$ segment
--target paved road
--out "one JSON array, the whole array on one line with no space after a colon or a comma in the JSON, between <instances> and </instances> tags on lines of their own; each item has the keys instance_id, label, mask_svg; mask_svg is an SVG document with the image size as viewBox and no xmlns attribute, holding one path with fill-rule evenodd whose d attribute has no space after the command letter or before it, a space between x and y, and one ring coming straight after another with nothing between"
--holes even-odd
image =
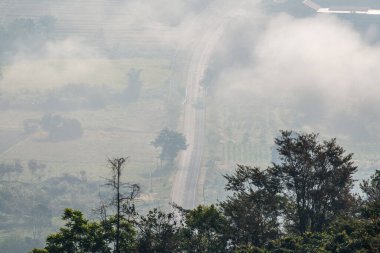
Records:
<instances>
[{"instance_id":1,"label":"paved road","mask_svg":"<svg viewBox=\"0 0 380 253\"><path fill-rule=\"evenodd\" d=\"M245 0L238 1L220 5L225 10L216 10L220 14L209 18L206 23L200 23L199 26L208 26L202 34L196 34L193 43L189 44L190 58L185 81L187 89L186 101L184 105L184 112L183 131L189 145L187 150L181 154L178 163L178 168L172 188L171 200L176 203L186 208L191 208L198 204L197 200L198 180L200 173L204 142L204 133L205 111L202 106L205 94L201 82L212 52L222 35L225 24L237 15L236 11L241 7L236 3L249 2ZM117 40L121 47L127 45L129 49L135 42L140 47L146 44L145 48L151 48L155 45L173 40L173 36L179 36L173 28L160 25L153 25L149 27L136 27L135 25L122 23L114 27L110 27L105 23L99 23L97 19L91 20L81 17L77 1L71 0L60 3L53 3L45 5L41 9L39 4L26 0L2 0L0 4L0 14L4 14L0 19L0 23L4 21L4 17L38 17L46 15L57 16L57 23L58 37L63 37L76 35L96 44L103 40L99 34L99 28L104 27L111 39L111 44ZM99 0L87 1L92 4L90 9L96 9L105 2ZM118 0L110 0L108 4L111 9L118 4ZM206 9L205 16L208 13ZM111 25L115 25L114 21Z\"/></svg>"},{"instance_id":2,"label":"paved road","mask_svg":"<svg viewBox=\"0 0 380 253\"><path fill-rule=\"evenodd\" d=\"M224 26L233 18L242 14L231 9L225 15L214 21L214 25L210 25L208 30L197 42L192 54L188 70L186 84L186 100L184 104L184 112L183 131L188 143L188 148L180 154L178 165L178 169L174 179L171 195L171 201L185 208L192 208L199 204L199 200L197 198L198 182L201 169L201 164L204 145L205 117L204 100L205 96L205 92L202 85L202 80L213 50L216 46L224 30Z\"/></svg>"}]
</instances>

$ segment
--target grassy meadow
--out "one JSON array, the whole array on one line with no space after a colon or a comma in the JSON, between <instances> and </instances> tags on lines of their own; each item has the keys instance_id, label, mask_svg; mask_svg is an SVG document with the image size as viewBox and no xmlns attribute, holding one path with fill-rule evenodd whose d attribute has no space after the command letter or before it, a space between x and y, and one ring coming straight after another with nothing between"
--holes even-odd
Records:
<instances>
[{"instance_id":1,"label":"grassy meadow","mask_svg":"<svg viewBox=\"0 0 380 253\"><path fill-rule=\"evenodd\" d=\"M14 94L27 90L29 84L41 92L67 84L57 80L45 80L43 74L37 73L33 79L22 77L16 78L12 76L14 71L28 70L32 73L39 69L48 69L61 75L67 82L105 86L110 90L116 92L126 89L128 73L132 69L141 70L140 79L142 85L138 100L132 103L120 104L111 102L103 108L94 110L80 109L53 113L78 120L81 124L84 133L81 138L56 142L48 141L46 132L39 130L30 134L23 133L23 122L27 119L40 119L47 111L13 109L0 111L0 117L8 120L0 122L0 136L3 136L0 148L0 159L5 162L11 162L18 159L26 167L27 162L34 159L46 165L43 178L57 177L63 174L78 176L84 172L88 179L98 181L109 175L107 167L107 159L122 156L130 157L125 173L125 180L142 184L144 194L153 191L150 197L144 197L148 201L168 202L170 187L168 179L156 178L150 179L151 173L155 171L159 165L159 161L157 157L159 153L150 143L161 129L167 126L168 122L166 101L169 90L169 79L171 74L170 63L169 59L151 59L126 59L104 60L100 59L62 60L50 60L10 65L4 69L1 84L4 91ZM81 72L81 76L65 77L65 68L71 68L70 64L90 65L96 68L86 73ZM30 177L30 173L26 168L19 179L26 182Z\"/></svg>"}]
</instances>

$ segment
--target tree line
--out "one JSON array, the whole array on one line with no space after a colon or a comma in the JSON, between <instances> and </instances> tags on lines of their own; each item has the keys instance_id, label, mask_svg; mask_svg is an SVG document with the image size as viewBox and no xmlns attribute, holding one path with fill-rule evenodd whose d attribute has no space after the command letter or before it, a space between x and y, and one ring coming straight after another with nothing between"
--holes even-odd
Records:
<instances>
[{"instance_id":1,"label":"tree line","mask_svg":"<svg viewBox=\"0 0 380 253\"><path fill-rule=\"evenodd\" d=\"M106 183L112 191L112 197L98 208L99 220L89 220L78 210L66 209L62 217L66 224L59 231L47 237L45 249L34 249L31 253L86 252L142 252L227 252L275 253L296 252L380 252L380 170L376 171L371 178L360 183L361 193L353 193L354 180L352 175L358 170L353 161L353 154L346 152L335 139L320 141L317 134L299 133L288 131L281 131L280 137L275 138L278 159L266 168L238 165L234 173L225 176L226 181L225 190L230 193L226 200L208 206L202 205L188 210L174 204L171 212L165 212L156 208L141 216L135 206L140 190L139 185L121 182L121 177L126 158L110 159L111 176Z\"/></svg>"}]
</instances>

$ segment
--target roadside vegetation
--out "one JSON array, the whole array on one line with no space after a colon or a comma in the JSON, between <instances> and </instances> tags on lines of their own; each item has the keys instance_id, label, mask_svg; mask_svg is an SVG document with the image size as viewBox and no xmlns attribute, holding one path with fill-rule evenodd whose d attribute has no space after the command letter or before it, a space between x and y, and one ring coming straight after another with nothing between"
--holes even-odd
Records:
<instances>
[{"instance_id":1,"label":"roadside vegetation","mask_svg":"<svg viewBox=\"0 0 380 253\"><path fill-rule=\"evenodd\" d=\"M159 156L161 164L158 172L164 172L173 168L175 159L180 151L187 149L186 139L184 135L175 131L166 128L161 131L151 144L156 148L162 149Z\"/></svg>"},{"instance_id":2,"label":"roadside vegetation","mask_svg":"<svg viewBox=\"0 0 380 253\"><path fill-rule=\"evenodd\" d=\"M225 189L229 194L227 199L211 205L201 205L193 209L187 210L173 204L172 211L168 212L155 208L146 214L139 214L135 204L138 199L140 189L137 184L124 183L119 180L124 167L125 158L110 159L111 177L106 183L111 187L111 197L100 206L97 219L87 219L80 210L65 209L62 219L65 224L59 231L48 236L45 247L41 249L34 249L32 253L59 252L241 252L367 252L380 252L380 171L376 171L371 178L360 183L361 194L352 192L354 183L353 176L357 168L353 160L353 154L347 152L333 139L320 142L317 134L297 133L290 131L282 131L279 137L275 138L277 161L265 168L238 165L234 173L224 176L227 181Z\"/></svg>"}]
</instances>

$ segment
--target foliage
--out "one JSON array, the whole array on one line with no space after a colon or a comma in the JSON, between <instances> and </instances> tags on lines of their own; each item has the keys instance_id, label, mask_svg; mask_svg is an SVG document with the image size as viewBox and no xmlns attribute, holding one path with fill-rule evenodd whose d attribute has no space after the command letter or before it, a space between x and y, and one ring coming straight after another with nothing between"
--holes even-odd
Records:
<instances>
[{"instance_id":1,"label":"foliage","mask_svg":"<svg viewBox=\"0 0 380 253\"><path fill-rule=\"evenodd\" d=\"M150 211L146 215L138 216L133 202L137 193L131 187L128 195L122 194L121 171L126 158L111 159L112 176L108 183L112 188L114 194L110 206L103 206L103 218L98 221L88 221L79 210L66 209L62 218L67 223L59 232L49 236L44 250L34 249L34 253L50 252L152 252L163 253L168 252L279 253L343 253L354 252L359 253L380 251L380 207L377 196L379 171L360 185L367 197L362 201L356 201L350 191L352 184L352 174L356 169L352 161L352 154L345 155L345 151L337 145L335 139L319 143L315 134L295 134L291 132L282 132L275 142L278 146L279 162L264 170L254 167L238 165L235 174L225 176L227 183L225 189L232 192L231 196L217 205L201 206L188 210L176 206L176 211L166 213L156 208ZM117 208L111 215L107 214L108 207Z\"/></svg>"},{"instance_id":2,"label":"foliage","mask_svg":"<svg viewBox=\"0 0 380 253\"><path fill-rule=\"evenodd\" d=\"M166 128L162 130L152 143L152 145L156 148L160 147L161 149L160 159L165 160L171 162L175 159L177 155L180 150L186 150L187 147L186 140L185 136L180 133L174 131L167 128Z\"/></svg>"},{"instance_id":3,"label":"foliage","mask_svg":"<svg viewBox=\"0 0 380 253\"><path fill-rule=\"evenodd\" d=\"M80 138L83 134L83 130L81 124L78 120L74 119L67 118L57 115L46 114L42 117L41 121L41 125L42 129L48 132L48 139L51 141L61 141Z\"/></svg>"},{"instance_id":4,"label":"foliage","mask_svg":"<svg viewBox=\"0 0 380 253\"><path fill-rule=\"evenodd\" d=\"M333 139L319 143L317 139L318 134L304 134L294 133L290 131L282 131L280 137L274 140L277 145L280 162L274 165L271 169L274 176L280 179L281 183L284 188L283 193L289 203L286 215L288 228L302 234L308 231L315 232L320 232L332 221L340 215L347 213L354 204L354 198L350 191L353 185L352 175L358 169L354 165L352 159L353 154L345 154L345 150L336 143L336 139Z\"/></svg>"},{"instance_id":5,"label":"foliage","mask_svg":"<svg viewBox=\"0 0 380 253\"><path fill-rule=\"evenodd\" d=\"M327 235L323 234L308 232L302 235L288 235L276 240L269 242L266 246L266 251L271 252L287 253L294 252L300 253L307 252L322 253L329 252L325 250L326 243L326 239Z\"/></svg>"},{"instance_id":6,"label":"foliage","mask_svg":"<svg viewBox=\"0 0 380 253\"><path fill-rule=\"evenodd\" d=\"M66 221L65 227L61 228L58 233L52 234L47 237L45 249L35 249L31 252L47 252L51 253L76 252L115 252L111 247L115 242L115 238L116 232L114 227L116 220L115 216L102 222L96 221L92 222L84 218L83 214L80 211L71 209L66 209L62 217L63 220ZM134 248L134 243L135 231L130 223L124 220L120 223L120 252L131 252Z\"/></svg>"},{"instance_id":7,"label":"foliage","mask_svg":"<svg viewBox=\"0 0 380 253\"><path fill-rule=\"evenodd\" d=\"M376 172L371 177L369 180L364 180L360 185L360 187L365 194L366 196L366 201L369 202L373 202L380 201L380 170L376 170Z\"/></svg>"},{"instance_id":8,"label":"foliage","mask_svg":"<svg viewBox=\"0 0 380 253\"><path fill-rule=\"evenodd\" d=\"M63 220L66 221L65 227L60 229L61 230L57 233L49 235L46 241L47 244L45 248L49 253L76 252L111 252L107 243L106 234L99 223L95 222L90 222L84 218L82 213L79 211L70 209L66 209L62 217Z\"/></svg>"},{"instance_id":9,"label":"foliage","mask_svg":"<svg viewBox=\"0 0 380 253\"><path fill-rule=\"evenodd\" d=\"M142 216L140 221L137 225L139 229L138 242L138 252L145 253L156 252L165 253L176 252L178 245L178 232L177 223L174 216L174 213L164 213L156 208L148 212L147 216Z\"/></svg>"},{"instance_id":10,"label":"foliage","mask_svg":"<svg viewBox=\"0 0 380 253\"><path fill-rule=\"evenodd\" d=\"M236 251L235 249L234 253L267 253L268 251L262 248L257 247L250 244L248 245L241 245L237 246Z\"/></svg>"},{"instance_id":11,"label":"foliage","mask_svg":"<svg viewBox=\"0 0 380 253\"><path fill-rule=\"evenodd\" d=\"M227 200L221 203L222 209L229 223L231 236L230 237L236 245L242 244L247 245L251 244L261 246L269 240L277 238L280 234L280 225L279 218L281 214L281 209L284 204L283 197L279 194L281 190L281 185L278 179L272 176L270 170L266 170L262 171L258 168L254 168L246 166L238 165L236 171L233 175L226 175L227 183L225 189L233 192L233 195L228 197Z\"/></svg>"},{"instance_id":12,"label":"foliage","mask_svg":"<svg viewBox=\"0 0 380 253\"><path fill-rule=\"evenodd\" d=\"M222 212L215 205L207 206L200 205L194 209L188 211L185 215L185 222L186 226L180 231L182 236L185 240L182 240L182 249L186 251L203 252L226 252L228 239L226 233L228 229L228 223Z\"/></svg>"},{"instance_id":13,"label":"foliage","mask_svg":"<svg viewBox=\"0 0 380 253\"><path fill-rule=\"evenodd\" d=\"M379 252L380 248L380 223L365 219L353 218L338 219L330 228L329 233L329 240L326 249L330 252Z\"/></svg>"},{"instance_id":14,"label":"foliage","mask_svg":"<svg viewBox=\"0 0 380 253\"><path fill-rule=\"evenodd\" d=\"M109 159L108 161L111 168L111 178L107 180L106 186L110 187L113 195L108 205L103 205L100 210L100 213L103 219L103 223L108 223L111 229L115 230L113 238L109 243L114 242L115 253L125 252L123 251L133 247L125 238L125 236L131 234L133 230L128 227L133 222L137 214L134 202L139 193L140 188L137 184L133 184L122 182L122 174L124 166L128 158L122 158ZM107 209L108 207L112 208L114 213L110 223L106 213L108 213ZM126 230L130 233L125 233Z\"/></svg>"},{"instance_id":15,"label":"foliage","mask_svg":"<svg viewBox=\"0 0 380 253\"><path fill-rule=\"evenodd\" d=\"M268 241L265 245L259 246L251 243L235 245L229 245L228 240L229 233L225 217L215 206L199 206L192 210L187 210L183 222L177 222L174 213L165 213L157 209L153 209L146 216L142 216L139 221L135 223L136 229L129 223L123 220L120 252L220 252L251 253L288 253L292 252L299 253L326 253L330 252L337 253L354 252L358 253L371 252L379 252L380 247L380 223L371 219L345 218L334 221L328 229L322 232L309 232L299 235L290 233L276 239ZM97 221L91 222L84 218L81 212L70 209L66 209L62 218L66 221L66 225L58 233L50 235L47 240L47 245L44 250L34 249L33 253L52 252L117 252L110 246L114 242L115 230L111 223L115 222L115 217L108 219L106 223Z\"/></svg>"},{"instance_id":16,"label":"foliage","mask_svg":"<svg viewBox=\"0 0 380 253\"><path fill-rule=\"evenodd\" d=\"M300 252L298 253L309 252L321 253L326 252L342 253L351 252L379 252L380 248L380 224L372 222L373 221L351 218L337 219L330 227L329 229L323 232L307 232L302 235L298 235L290 234L277 240L269 242L265 249L269 252Z\"/></svg>"},{"instance_id":17,"label":"foliage","mask_svg":"<svg viewBox=\"0 0 380 253\"><path fill-rule=\"evenodd\" d=\"M49 252L45 249L38 249L36 248L32 250L31 253L47 253Z\"/></svg>"}]
</instances>

